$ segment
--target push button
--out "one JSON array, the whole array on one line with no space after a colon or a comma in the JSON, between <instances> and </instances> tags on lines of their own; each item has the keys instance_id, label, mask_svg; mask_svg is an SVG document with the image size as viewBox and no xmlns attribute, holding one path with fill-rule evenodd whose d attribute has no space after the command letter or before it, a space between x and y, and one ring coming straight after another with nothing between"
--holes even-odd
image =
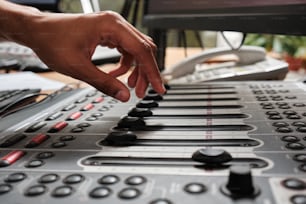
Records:
<instances>
[{"instance_id":1,"label":"push button","mask_svg":"<svg viewBox=\"0 0 306 204\"><path fill-rule=\"evenodd\" d=\"M44 184L48 183L52 183L58 180L59 178L60 177L56 174L47 174L45 175L44 175L40 178L38 182L41 183L46 183Z\"/></svg>"},{"instance_id":2,"label":"push button","mask_svg":"<svg viewBox=\"0 0 306 204\"><path fill-rule=\"evenodd\" d=\"M74 184L81 183L84 179L84 177L82 175L78 174L73 174L68 176L62 181L66 184Z\"/></svg>"},{"instance_id":3,"label":"push button","mask_svg":"<svg viewBox=\"0 0 306 204\"><path fill-rule=\"evenodd\" d=\"M140 185L146 182L146 178L145 178L142 176L132 176L128 178L127 178L125 182L126 184L131 185Z\"/></svg>"},{"instance_id":4,"label":"push button","mask_svg":"<svg viewBox=\"0 0 306 204\"><path fill-rule=\"evenodd\" d=\"M184 189L187 193L194 194L200 194L206 192L207 188L203 184L199 183L189 183L191 184L187 184L184 188Z\"/></svg>"},{"instance_id":5,"label":"push button","mask_svg":"<svg viewBox=\"0 0 306 204\"><path fill-rule=\"evenodd\" d=\"M27 137L25 136L27 135L22 134L19 134L15 135L11 137L10 138L5 140L4 142L0 144L0 147L9 147L15 144L17 144L17 143Z\"/></svg>"},{"instance_id":6,"label":"push button","mask_svg":"<svg viewBox=\"0 0 306 204\"><path fill-rule=\"evenodd\" d=\"M106 185L114 184L118 182L120 181L118 180L120 180L118 176L114 175L106 175L104 176L98 180L98 183Z\"/></svg>"},{"instance_id":7,"label":"push button","mask_svg":"<svg viewBox=\"0 0 306 204\"><path fill-rule=\"evenodd\" d=\"M14 163L26 154L24 151L18 150L14 150L16 151L13 151L9 153L0 159L0 167L6 167L12 165Z\"/></svg>"},{"instance_id":8,"label":"push button","mask_svg":"<svg viewBox=\"0 0 306 204\"><path fill-rule=\"evenodd\" d=\"M5 180L5 182L12 183L23 181L26 177L27 176L23 173L12 173L14 174L10 174Z\"/></svg>"},{"instance_id":9,"label":"push button","mask_svg":"<svg viewBox=\"0 0 306 204\"><path fill-rule=\"evenodd\" d=\"M25 193L26 196L38 196L46 192L47 188L43 185L34 185L36 186L32 186L27 189Z\"/></svg>"},{"instance_id":10,"label":"push button","mask_svg":"<svg viewBox=\"0 0 306 204\"><path fill-rule=\"evenodd\" d=\"M138 189L134 188L126 188L122 190L121 190L118 195L120 197L118 198L125 199L134 199L138 197L138 195L139 197L141 193Z\"/></svg>"},{"instance_id":11,"label":"push button","mask_svg":"<svg viewBox=\"0 0 306 204\"><path fill-rule=\"evenodd\" d=\"M96 198L103 198L107 197L112 193L111 189L107 188L109 187L104 187L104 186L102 187L98 187L92 190L89 195L91 196L89 197Z\"/></svg>"},{"instance_id":12,"label":"push button","mask_svg":"<svg viewBox=\"0 0 306 204\"><path fill-rule=\"evenodd\" d=\"M0 184L0 195L5 194L11 191L13 188L10 184Z\"/></svg>"},{"instance_id":13,"label":"push button","mask_svg":"<svg viewBox=\"0 0 306 204\"><path fill-rule=\"evenodd\" d=\"M65 197L69 196L73 193L74 189L70 186L60 186L53 190L52 195L54 197Z\"/></svg>"},{"instance_id":14,"label":"push button","mask_svg":"<svg viewBox=\"0 0 306 204\"><path fill-rule=\"evenodd\" d=\"M298 190L302 190L306 189L306 183L303 181L299 179L293 178L290 178L283 180L282 183L283 186L289 189Z\"/></svg>"}]
</instances>

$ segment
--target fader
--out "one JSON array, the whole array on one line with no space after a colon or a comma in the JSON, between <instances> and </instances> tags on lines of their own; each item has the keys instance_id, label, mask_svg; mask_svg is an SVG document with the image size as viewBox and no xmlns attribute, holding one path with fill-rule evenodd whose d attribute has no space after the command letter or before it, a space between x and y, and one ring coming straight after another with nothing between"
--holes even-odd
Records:
<instances>
[{"instance_id":1,"label":"fader","mask_svg":"<svg viewBox=\"0 0 306 204\"><path fill-rule=\"evenodd\" d=\"M306 204L306 86L302 83L271 81L257 82L213 82L194 85L168 85L166 94L162 96L157 94L151 89L141 101L134 96L128 103L121 103L91 88L68 91L58 95L40 104L6 117L0 121L0 203L10 204L55 203L99 203L115 204L122 203L145 204L200 204L204 203L225 204L245 203L252 204Z\"/></svg>"}]
</instances>

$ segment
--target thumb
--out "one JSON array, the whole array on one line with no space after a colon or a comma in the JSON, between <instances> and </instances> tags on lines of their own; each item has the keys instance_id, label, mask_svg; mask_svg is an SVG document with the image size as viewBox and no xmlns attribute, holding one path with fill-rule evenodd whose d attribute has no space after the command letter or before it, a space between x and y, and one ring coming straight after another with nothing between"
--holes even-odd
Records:
<instances>
[{"instance_id":1,"label":"thumb","mask_svg":"<svg viewBox=\"0 0 306 204\"><path fill-rule=\"evenodd\" d=\"M94 65L93 65L91 61L87 59L84 59L82 64L85 66L81 67L77 67L73 69L73 72L75 76L71 76L86 82L105 94L115 98L123 102L125 102L129 100L130 96L130 92L129 90L122 82L108 74L107 74L99 69Z\"/></svg>"}]
</instances>

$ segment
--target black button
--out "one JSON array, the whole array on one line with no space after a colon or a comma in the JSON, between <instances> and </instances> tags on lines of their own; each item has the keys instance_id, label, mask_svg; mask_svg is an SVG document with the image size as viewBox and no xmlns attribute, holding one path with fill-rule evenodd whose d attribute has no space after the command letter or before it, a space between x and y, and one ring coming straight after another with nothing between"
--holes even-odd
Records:
<instances>
[{"instance_id":1,"label":"black button","mask_svg":"<svg viewBox=\"0 0 306 204\"><path fill-rule=\"evenodd\" d=\"M86 118L86 121L95 121L99 118L95 117L90 117Z\"/></svg>"},{"instance_id":2,"label":"black button","mask_svg":"<svg viewBox=\"0 0 306 204\"><path fill-rule=\"evenodd\" d=\"M284 133L289 133L293 131L291 128L287 127L280 127L276 129L277 132Z\"/></svg>"},{"instance_id":3,"label":"black button","mask_svg":"<svg viewBox=\"0 0 306 204\"><path fill-rule=\"evenodd\" d=\"M306 183L303 181L299 179L293 178L289 178L284 180L283 179L282 183L286 188L296 190L302 190L306 189Z\"/></svg>"},{"instance_id":4,"label":"black button","mask_svg":"<svg viewBox=\"0 0 306 204\"><path fill-rule=\"evenodd\" d=\"M287 118L289 119L296 120L301 119L301 116L297 115L288 115Z\"/></svg>"},{"instance_id":5,"label":"black button","mask_svg":"<svg viewBox=\"0 0 306 204\"><path fill-rule=\"evenodd\" d=\"M283 112L283 114L288 115L295 115L298 113L296 112L291 110L287 110Z\"/></svg>"},{"instance_id":6,"label":"black button","mask_svg":"<svg viewBox=\"0 0 306 204\"><path fill-rule=\"evenodd\" d=\"M32 160L28 162L25 166L25 167L30 168L36 168L41 166L45 164L44 163L42 160Z\"/></svg>"},{"instance_id":7,"label":"black button","mask_svg":"<svg viewBox=\"0 0 306 204\"><path fill-rule=\"evenodd\" d=\"M36 186L32 186L28 188L25 192L25 195L28 196L37 196L42 194L46 192L47 188L43 185L34 185Z\"/></svg>"},{"instance_id":8,"label":"black button","mask_svg":"<svg viewBox=\"0 0 306 204\"><path fill-rule=\"evenodd\" d=\"M295 154L293 158L295 161L302 162L306 162L306 154L297 154L296 155Z\"/></svg>"},{"instance_id":9,"label":"black button","mask_svg":"<svg viewBox=\"0 0 306 204\"><path fill-rule=\"evenodd\" d=\"M60 139L60 141L71 141L75 139L76 137L72 135L64 135L66 136L61 136Z\"/></svg>"},{"instance_id":10,"label":"black button","mask_svg":"<svg viewBox=\"0 0 306 204\"><path fill-rule=\"evenodd\" d=\"M146 182L146 178L145 178L142 176L132 176L128 178L127 178L125 182L126 184L131 185L140 185Z\"/></svg>"},{"instance_id":11,"label":"black button","mask_svg":"<svg viewBox=\"0 0 306 204\"><path fill-rule=\"evenodd\" d=\"M138 189L134 188L126 188L122 190L121 190L118 195L120 197L118 198L125 199L133 199L138 197L138 195L139 197L141 193Z\"/></svg>"},{"instance_id":12,"label":"black button","mask_svg":"<svg viewBox=\"0 0 306 204\"><path fill-rule=\"evenodd\" d=\"M111 189L108 188L104 186L100 187L98 187L92 190L89 195L91 196L89 197L96 198L103 198L107 197L112 193Z\"/></svg>"},{"instance_id":13,"label":"black button","mask_svg":"<svg viewBox=\"0 0 306 204\"><path fill-rule=\"evenodd\" d=\"M293 106L298 107L305 107L305 104L303 103L294 103Z\"/></svg>"},{"instance_id":14,"label":"black button","mask_svg":"<svg viewBox=\"0 0 306 204\"><path fill-rule=\"evenodd\" d=\"M39 153L36 157L36 158L41 159L46 159L50 158L54 156L54 153L52 152L43 152Z\"/></svg>"},{"instance_id":15,"label":"black button","mask_svg":"<svg viewBox=\"0 0 306 204\"><path fill-rule=\"evenodd\" d=\"M272 115L268 117L269 119L274 120L279 120L283 119L283 117L279 115Z\"/></svg>"},{"instance_id":16,"label":"black button","mask_svg":"<svg viewBox=\"0 0 306 204\"><path fill-rule=\"evenodd\" d=\"M298 127L296 130L299 132L306 133L306 127Z\"/></svg>"},{"instance_id":17,"label":"black button","mask_svg":"<svg viewBox=\"0 0 306 204\"><path fill-rule=\"evenodd\" d=\"M172 204L172 202L166 199L158 199L151 201L150 204Z\"/></svg>"},{"instance_id":18,"label":"black button","mask_svg":"<svg viewBox=\"0 0 306 204\"><path fill-rule=\"evenodd\" d=\"M0 184L0 195L4 194L9 192L13 189L11 185L7 184Z\"/></svg>"},{"instance_id":19,"label":"black button","mask_svg":"<svg viewBox=\"0 0 306 204\"><path fill-rule=\"evenodd\" d=\"M300 141L300 139L298 137L294 136L284 136L280 139L283 141L292 143Z\"/></svg>"},{"instance_id":20,"label":"black button","mask_svg":"<svg viewBox=\"0 0 306 204\"><path fill-rule=\"evenodd\" d=\"M54 148L61 148L66 146L66 143L62 141L59 141L57 142L52 143L51 147L52 146Z\"/></svg>"},{"instance_id":21,"label":"black button","mask_svg":"<svg viewBox=\"0 0 306 204\"><path fill-rule=\"evenodd\" d=\"M12 173L14 174L10 174L5 180L5 182L13 183L15 182L19 182L23 180L27 177L24 173Z\"/></svg>"},{"instance_id":22,"label":"black button","mask_svg":"<svg viewBox=\"0 0 306 204\"><path fill-rule=\"evenodd\" d=\"M47 175L43 175L39 180L40 183L51 183L57 181L59 177L57 174L45 174Z\"/></svg>"},{"instance_id":23,"label":"black button","mask_svg":"<svg viewBox=\"0 0 306 204\"><path fill-rule=\"evenodd\" d=\"M9 147L19 142L25 138L26 138L26 135L22 134L19 134L15 135L7 139L3 142L0 145L0 147Z\"/></svg>"},{"instance_id":24,"label":"black button","mask_svg":"<svg viewBox=\"0 0 306 204\"><path fill-rule=\"evenodd\" d=\"M89 123L84 123L86 122L82 123L81 123L76 126L82 128L90 127L92 125Z\"/></svg>"},{"instance_id":25,"label":"black button","mask_svg":"<svg viewBox=\"0 0 306 204\"><path fill-rule=\"evenodd\" d=\"M306 122L302 121L296 121L292 123L293 126L300 127L306 127Z\"/></svg>"},{"instance_id":26,"label":"black button","mask_svg":"<svg viewBox=\"0 0 306 204\"><path fill-rule=\"evenodd\" d=\"M106 185L114 184L118 182L120 181L118 180L120 180L118 176L114 175L106 175L104 176L98 180L98 183Z\"/></svg>"},{"instance_id":27,"label":"black button","mask_svg":"<svg viewBox=\"0 0 306 204\"><path fill-rule=\"evenodd\" d=\"M306 172L306 163L302 164L298 167L300 171Z\"/></svg>"},{"instance_id":28,"label":"black button","mask_svg":"<svg viewBox=\"0 0 306 204\"><path fill-rule=\"evenodd\" d=\"M64 183L69 184L76 184L82 182L84 180L84 176L83 176L79 174L74 174L67 176L63 181Z\"/></svg>"},{"instance_id":29,"label":"black button","mask_svg":"<svg viewBox=\"0 0 306 204\"><path fill-rule=\"evenodd\" d=\"M52 195L52 196L57 197L65 197L71 195L73 192L73 188L70 186L60 186L53 190Z\"/></svg>"},{"instance_id":30,"label":"black button","mask_svg":"<svg viewBox=\"0 0 306 204\"><path fill-rule=\"evenodd\" d=\"M295 195L291 197L290 200L293 204L306 204L306 195Z\"/></svg>"},{"instance_id":31,"label":"black button","mask_svg":"<svg viewBox=\"0 0 306 204\"><path fill-rule=\"evenodd\" d=\"M202 185L204 184L198 183L189 183L191 184L187 184L184 188L184 189L187 193L194 194L198 194L203 193L207 190L206 186Z\"/></svg>"},{"instance_id":32,"label":"black button","mask_svg":"<svg viewBox=\"0 0 306 204\"><path fill-rule=\"evenodd\" d=\"M73 128L71 131L71 132L76 133L84 132L86 130L84 128L76 127L77 128Z\"/></svg>"},{"instance_id":33,"label":"black button","mask_svg":"<svg viewBox=\"0 0 306 204\"><path fill-rule=\"evenodd\" d=\"M291 107L287 105L282 105L278 107L281 109L290 109Z\"/></svg>"},{"instance_id":34,"label":"black button","mask_svg":"<svg viewBox=\"0 0 306 204\"><path fill-rule=\"evenodd\" d=\"M302 150L306 147L302 144L300 143L288 143L286 146L286 148L294 150Z\"/></svg>"},{"instance_id":35,"label":"black button","mask_svg":"<svg viewBox=\"0 0 306 204\"><path fill-rule=\"evenodd\" d=\"M287 127L290 125L288 123L284 122L274 122L272 125L275 127Z\"/></svg>"},{"instance_id":36,"label":"black button","mask_svg":"<svg viewBox=\"0 0 306 204\"><path fill-rule=\"evenodd\" d=\"M276 111L267 111L266 114L267 115L271 116L274 115L280 115L280 113Z\"/></svg>"},{"instance_id":37,"label":"black button","mask_svg":"<svg viewBox=\"0 0 306 204\"><path fill-rule=\"evenodd\" d=\"M98 117L102 117L104 115L101 113L93 113L91 116L98 118Z\"/></svg>"}]
</instances>

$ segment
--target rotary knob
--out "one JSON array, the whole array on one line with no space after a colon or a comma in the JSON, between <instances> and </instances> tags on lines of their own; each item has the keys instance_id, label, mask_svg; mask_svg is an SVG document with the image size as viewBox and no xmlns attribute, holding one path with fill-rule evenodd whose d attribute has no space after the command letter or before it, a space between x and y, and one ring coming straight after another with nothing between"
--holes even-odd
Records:
<instances>
[{"instance_id":1,"label":"rotary knob","mask_svg":"<svg viewBox=\"0 0 306 204\"><path fill-rule=\"evenodd\" d=\"M241 166L237 165L235 166L231 166L228 181L226 184L221 187L221 191L226 195L236 199L239 198L243 198L248 197L252 198L257 196L260 192L259 188L253 184L253 180L250 167L246 165L245 166L239 165Z\"/></svg>"}]
</instances>

